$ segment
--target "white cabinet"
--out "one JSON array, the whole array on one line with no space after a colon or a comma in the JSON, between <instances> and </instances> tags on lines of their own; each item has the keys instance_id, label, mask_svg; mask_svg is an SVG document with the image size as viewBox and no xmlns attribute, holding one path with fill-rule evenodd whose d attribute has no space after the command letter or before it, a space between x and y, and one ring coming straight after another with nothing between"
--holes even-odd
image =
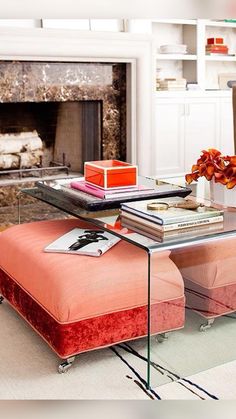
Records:
<instances>
[{"instance_id":1,"label":"white cabinet","mask_svg":"<svg viewBox=\"0 0 236 419\"><path fill-rule=\"evenodd\" d=\"M184 171L184 110L185 105L177 100L175 101L164 100L156 102L155 113L155 168L155 172L161 175L172 173L172 174L179 173Z\"/></svg>"},{"instance_id":2,"label":"white cabinet","mask_svg":"<svg viewBox=\"0 0 236 419\"><path fill-rule=\"evenodd\" d=\"M214 148L218 149L223 153L230 154L234 154L233 137L233 121L232 102L230 98L220 97L207 97L204 95L201 97L191 97L171 97L161 98L157 95L155 107L155 126L154 165L154 174L160 177L182 175L190 171L192 166L196 161L203 149Z\"/></svg>"},{"instance_id":3,"label":"white cabinet","mask_svg":"<svg viewBox=\"0 0 236 419\"><path fill-rule=\"evenodd\" d=\"M212 148L217 148L219 131L218 126L218 100L212 99L186 99L185 128L185 171L190 172L192 166L199 157L202 150Z\"/></svg>"},{"instance_id":4,"label":"white cabinet","mask_svg":"<svg viewBox=\"0 0 236 419\"><path fill-rule=\"evenodd\" d=\"M224 154L229 155L233 155L235 154L233 136L234 136L233 125L232 99L233 98L228 98L230 99L222 99L220 102L220 129L219 150Z\"/></svg>"}]
</instances>

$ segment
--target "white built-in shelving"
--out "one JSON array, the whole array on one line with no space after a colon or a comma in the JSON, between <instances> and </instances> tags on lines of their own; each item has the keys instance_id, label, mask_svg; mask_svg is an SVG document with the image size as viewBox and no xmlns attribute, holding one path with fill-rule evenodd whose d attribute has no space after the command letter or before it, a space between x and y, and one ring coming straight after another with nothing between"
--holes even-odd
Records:
<instances>
[{"instance_id":1,"label":"white built-in shelving","mask_svg":"<svg viewBox=\"0 0 236 419\"><path fill-rule=\"evenodd\" d=\"M164 77L185 77L188 82L197 82L199 87L203 90L219 89L219 76L223 74L227 77L227 74L236 74L236 44L236 22L216 21L199 19L194 21L177 20L173 21L152 21L152 33L154 37L154 42L156 50L156 66L162 70ZM163 58L158 49L159 43L164 41L168 31L167 43L183 43L187 45L189 54L180 56L176 56ZM229 55L205 55L205 47L208 37L223 37L225 43L229 48ZM163 35L158 39L161 31Z\"/></svg>"},{"instance_id":2,"label":"white built-in shelving","mask_svg":"<svg viewBox=\"0 0 236 419\"><path fill-rule=\"evenodd\" d=\"M153 46L153 67L157 70L153 77L186 78L188 82L194 82L198 84L198 90L172 91L156 91L154 105L154 132L152 148L153 162L153 174L159 177L182 178L191 168L203 149L212 148L218 148L224 154L234 154L232 98L232 90L227 87L227 83L219 85L219 76L222 75L225 79L229 76L231 80L236 80L236 39L236 22L216 21L201 19L191 20L169 19L167 20L155 20L130 22L130 30L137 33L142 27L142 33L149 33ZM209 37L222 37L229 48L229 55L205 55L205 46ZM161 54L160 45L187 44L187 54Z\"/></svg>"},{"instance_id":3,"label":"white built-in shelving","mask_svg":"<svg viewBox=\"0 0 236 419\"><path fill-rule=\"evenodd\" d=\"M201 90L206 90L219 89L219 74L236 74L236 34L236 22L220 21L216 21L204 19L193 19L189 20L181 19L154 19L149 21L148 20L138 21L131 21L130 25L131 31L137 32L141 29L142 32L148 32L152 36L153 46L155 52L156 68L160 69L159 72L163 78L168 77L182 77L186 78L188 82L197 82ZM205 47L208 37L223 37L229 48L229 55L205 55ZM160 46L168 44L187 44L187 54L166 54L160 53Z\"/></svg>"}]
</instances>

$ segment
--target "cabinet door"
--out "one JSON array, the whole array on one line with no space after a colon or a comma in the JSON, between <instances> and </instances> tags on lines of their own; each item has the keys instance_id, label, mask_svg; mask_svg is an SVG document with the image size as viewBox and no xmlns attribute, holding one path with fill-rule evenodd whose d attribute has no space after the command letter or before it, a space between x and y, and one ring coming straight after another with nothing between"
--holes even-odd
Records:
<instances>
[{"instance_id":1,"label":"cabinet door","mask_svg":"<svg viewBox=\"0 0 236 419\"><path fill-rule=\"evenodd\" d=\"M202 98L200 99L192 99L186 100L185 117L185 171L189 172L192 166L199 157L202 150L212 148L217 148L219 141L219 118L218 116L219 102L216 98L208 99Z\"/></svg>"},{"instance_id":2,"label":"cabinet door","mask_svg":"<svg viewBox=\"0 0 236 419\"><path fill-rule=\"evenodd\" d=\"M223 153L221 154L233 155L235 154L234 147L234 142L233 119L233 113L232 98L226 99L222 98L221 100L220 98L220 129L219 150Z\"/></svg>"},{"instance_id":3,"label":"cabinet door","mask_svg":"<svg viewBox=\"0 0 236 419\"><path fill-rule=\"evenodd\" d=\"M160 100L160 99L156 101L155 114L155 138L154 161L154 166L155 174L160 176L164 175L175 174L184 172L184 102L182 103L173 99L166 99Z\"/></svg>"}]
</instances>

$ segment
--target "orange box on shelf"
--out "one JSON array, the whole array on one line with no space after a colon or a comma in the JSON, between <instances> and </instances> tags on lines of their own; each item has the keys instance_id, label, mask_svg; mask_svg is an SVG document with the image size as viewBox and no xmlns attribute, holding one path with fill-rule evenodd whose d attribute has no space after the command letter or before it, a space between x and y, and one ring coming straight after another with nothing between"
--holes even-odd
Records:
<instances>
[{"instance_id":1,"label":"orange box on shelf","mask_svg":"<svg viewBox=\"0 0 236 419\"><path fill-rule=\"evenodd\" d=\"M97 161L85 162L84 167L84 171L85 181L91 184L95 185L100 188L106 189L128 187L137 186L137 179L138 175L137 166L135 165L117 160L103 160L101 161Z\"/></svg>"},{"instance_id":2,"label":"orange box on shelf","mask_svg":"<svg viewBox=\"0 0 236 419\"><path fill-rule=\"evenodd\" d=\"M221 37L211 37L213 38L208 38L207 40L207 44L209 45L213 44L218 45L223 45L224 43L224 39Z\"/></svg>"}]
</instances>

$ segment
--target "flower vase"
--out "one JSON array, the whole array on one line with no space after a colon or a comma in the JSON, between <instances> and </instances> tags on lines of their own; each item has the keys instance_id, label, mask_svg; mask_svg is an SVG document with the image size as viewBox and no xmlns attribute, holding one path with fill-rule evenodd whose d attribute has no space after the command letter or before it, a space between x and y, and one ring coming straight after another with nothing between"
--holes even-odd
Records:
<instances>
[{"instance_id":1,"label":"flower vase","mask_svg":"<svg viewBox=\"0 0 236 419\"><path fill-rule=\"evenodd\" d=\"M222 205L224 207L236 207L236 187L232 189L227 189L227 187L226 186L219 183L215 183L212 179L210 182L210 196L211 200L213 203Z\"/></svg>"}]
</instances>

